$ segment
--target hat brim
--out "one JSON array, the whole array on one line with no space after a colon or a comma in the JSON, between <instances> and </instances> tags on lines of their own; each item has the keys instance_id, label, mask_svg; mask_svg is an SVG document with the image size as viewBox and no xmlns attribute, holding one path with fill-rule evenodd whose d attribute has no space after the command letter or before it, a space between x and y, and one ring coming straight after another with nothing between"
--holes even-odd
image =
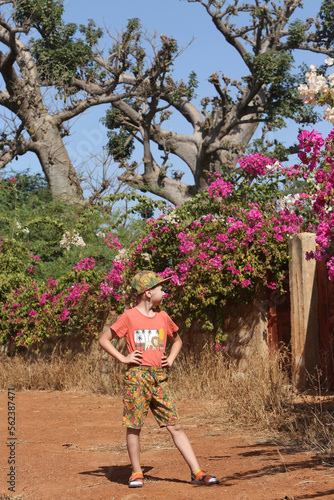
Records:
<instances>
[{"instance_id":1,"label":"hat brim","mask_svg":"<svg viewBox=\"0 0 334 500\"><path fill-rule=\"evenodd\" d=\"M163 284L168 282L173 277L172 276L163 279L157 283L153 286L149 287L146 288L141 291L139 291L135 288L132 288L133 292L137 294L138 295L140 295L145 292Z\"/></svg>"},{"instance_id":2,"label":"hat brim","mask_svg":"<svg viewBox=\"0 0 334 500\"><path fill-rule=\"evenodd\" d=\"M171 281L169 280L173 277L171 276L167 278L166 278L161 281L160 281L155 285L152 287L150 288L155 288L155 287L165 283L169 281Z\"/></svg>"}]
</instances>

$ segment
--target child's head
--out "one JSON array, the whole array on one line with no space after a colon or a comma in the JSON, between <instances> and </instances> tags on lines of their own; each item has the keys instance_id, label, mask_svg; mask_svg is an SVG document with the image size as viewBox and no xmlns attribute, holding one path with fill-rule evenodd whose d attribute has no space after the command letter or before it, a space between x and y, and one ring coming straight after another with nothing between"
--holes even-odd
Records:
<instances>
[{"instance_id":1,"label":"child's head","mask_svg":"<svg viewBox=\"0 0 334 500\"><path fill-rule=\"evenodd\" d=\"M170 280L170 277L165 279L158 275L154 272L149 270L144 270L139 272L134 276L132 284L132 289L134 293L138 298L147 291L152 289Z\"/></svg>"}]
</instances>

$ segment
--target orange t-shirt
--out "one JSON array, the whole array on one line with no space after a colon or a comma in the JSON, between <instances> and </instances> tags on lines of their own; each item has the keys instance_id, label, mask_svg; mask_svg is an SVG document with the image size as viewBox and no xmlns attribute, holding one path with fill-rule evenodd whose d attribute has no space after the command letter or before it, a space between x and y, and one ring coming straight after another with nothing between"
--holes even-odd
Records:
<instances>
[{"instance_id":1,"label":"orange t-shirt","mask_svg":"<svg viewBox=\"0 0 334 500\"><path fill-rule=\"evenodd\" d=\"M135 350L141 351L143 355L142 366L148 366L161 367L161 358L166 348L167 337L173 337L173 333L178 332L178 327L172 320L165 311L157 311L153 317L149 317L143 314L135 307L123 313L111 327L118 337L125 337L129 353Z\"/></svg>"}]
</instances>

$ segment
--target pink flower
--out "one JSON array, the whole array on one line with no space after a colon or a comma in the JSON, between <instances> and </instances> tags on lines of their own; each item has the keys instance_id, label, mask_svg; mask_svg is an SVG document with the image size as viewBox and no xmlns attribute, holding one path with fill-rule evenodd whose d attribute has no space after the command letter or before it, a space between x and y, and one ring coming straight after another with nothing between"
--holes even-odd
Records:
<instances>
[{"instance_id":1,"label":"pink flower","mask_svg":"<svg viewBox=\"0 0 334 500\"><path fill-rule=\"evenodd\" d=\"M47 280L46 286L47 288L52 290L54 288L58 285L58 282L56 281L51 277L50 276Z\"/></svg>"},{"instance_id":2,"label":"pink flower","mask_svg":"<svg viewBox=\"0 0 334 500\"><path fill-rule=\"evenodd\" d=\"M41 306L43 306L47 300L50 302L52 301L53 297L52 293L48 292L44 293L41 296L39 304Z\"/></svg>"},{"instance_id":3,"label":"pink flower","mask_svg":"<svg viewBox=\"0 0 334 500\"><path fill-rule=\"evenodd\" d=\"M80 270L93 269L95 265L95 260L92 258L86 258L80 260L75 267L71 268L74 270Z\"/></svg>"},{"instance_id":4,"label":"pink flower","mask_svg":"<svg viewBox=\"0 0 334 500\"><path fill-rule=\"evenodd\" d=\"M13 182L15 184L19 183L18 182L14 177L10 177L8 180L11 182Z\"/></svg>"},{"instance_id":5,"label":"pink flower","mask_svg":"<svg viewBox=\"0 0 334 500\"><path fill-rule=\"evenodd\" d=\"M277 161L276 159L272 160L261 153L255 153L249 156L245 156L238 160L240 167L245 170L249 173L254 176L261 176L267 174L267 165L271 166Z\"/></svg>"},{"instance_id":6,"label":"pink flower","mask_svg":"<svg viewBox=\"0 0 334 500\"><path fill-rule=\"evenodd\" d=\"M247 217L249 220L257 222L258 221L262 221L263 219L263 215L259 210L253 209L248 212Z\"/></svg>"},{"instance_id":7,"label":"pink flower","mask_svg":"<svg viewBox=\"0 0 334 500\"><path fill-rule=\"evenodd\" d=\"M239 229L243 228L244 225L242 221L236 221L236 222L231 224L231 226L227 229L227 233L230 234L232 234L239 230Z\"/></svg>"},{"instance_id":8,"label":"pink flower","mask_svg":"<svg viewBox=\"0 0 334 500\"><path fill-rule=\"evenodd\" d=\"M226 235L222 233L221 233L216 236L216 240L220 243L224 243L228 241L229 239L230 238Z\"/></svg>"},{"instance_id":9,"label":"pink flower","mask_svg":"<svg viewBox=\"0 0 334 500\"><path fill-rule=\"evenodd\" d=\"M108 296L112 295L114 291L113 287L112 287L106 282L102 282L100 285L101 292L99 296L102 298L108 298Z\"/></svg>"},{"instance_id":10,"label":"pink flower","mask_svg":"<svg viewBox=\"0 0 334 500\"><path fill-rule=\"evenodd\" d=\"M63 322L67 321L68 320L70 315L70 311L66 310L65 310L58 316L58 320L59 319Z\"/></svg>"},{"instance_id":11,"label":"pink flower","mask_svg":"<svg viewBox=\"0 0 334 500\"><path fill-rule=\"evenodd\" d=\"M224 181L221 175L222 174L215 173L216 179L209 185L208 190L209 195L213 200L217 198L225 198L230 194L232 193L233 183Z\"/></svg>"},{"instance_id":12,"label":"pink flower","mask_svg":"<svg viewBox=\"0 0 334 500\"><path fill-rule=\"evenodd\" d=\"M108 245L108 247L114 249L112 248L122 249L122 246L117 236L116 236L112 233L110 233L105 239Z\"/></svg>"}]
</instances>

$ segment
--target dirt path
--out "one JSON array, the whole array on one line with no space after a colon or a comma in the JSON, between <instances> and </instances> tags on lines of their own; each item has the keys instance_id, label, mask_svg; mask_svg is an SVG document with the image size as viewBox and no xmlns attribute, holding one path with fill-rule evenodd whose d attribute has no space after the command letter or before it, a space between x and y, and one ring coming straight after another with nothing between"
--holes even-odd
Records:
<instances>
[{"instance_id":1,"label":"dirt path","mask_svg":"<svg viewBox=\"0 0 334 500\"><path fill-rule=\"evenodd\" d=\"M223 499L240 500L334 499L334 473L332 468L321 464L317 459L303 452L291 451L270 444L259 436L240 433L230 433L219 426L219 408L215 405L192 401L180 403L178 407L183 418L183 424L202 466L220 479L220 485L209 487L196 487L188 484L189 472L183 460L173 446L166 430L159 430L150 415L142 432L142 462L146 478L145 487L140 490L131 490L126 486L130 472L129 462L124 442L124 429L121 424L122 397L90 396L77 393L49 392L21 392L15 394L15 440L10 439L7 426L8 406L8 393L0 393L0 430L1 434L0 465L0 493L8 493L8 483L10 470L9 457L15 458L15 492L10 496L26 500L110 500L163 499L192 500L209 498L213 500Z\"/></svg>"}]
</instances>

